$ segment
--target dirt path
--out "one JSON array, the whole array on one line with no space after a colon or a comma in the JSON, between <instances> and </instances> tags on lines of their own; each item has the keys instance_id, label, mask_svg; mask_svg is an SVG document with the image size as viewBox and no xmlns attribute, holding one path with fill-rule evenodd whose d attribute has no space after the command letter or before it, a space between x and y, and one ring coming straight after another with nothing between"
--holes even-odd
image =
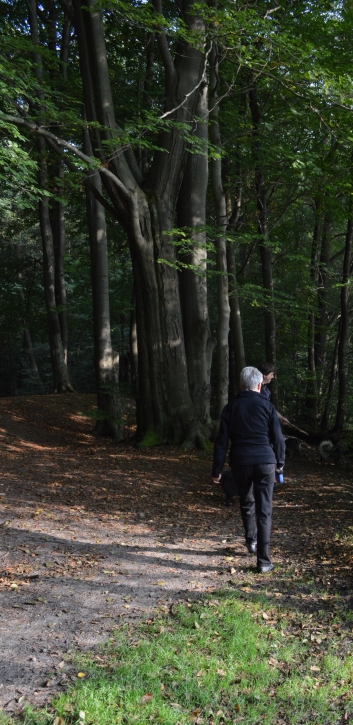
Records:
<instances>
[{"instance_id":1,"label":"dirt path","mask_svg":"<svg viewBox=\"0 0 353 725\"><path fill-rule=\"evenodd\" d=\"M93 424L79 413L94 406L94 396L72 395L0 399L0 440L1 462L0 485L0 707L6 712L20 712L25 702L40 706L78 675L64 659L68 652L94 647L108 638L111 631L124 620L142 616L157 605L164 606L182 597L196 598L200 592L214 591L229 582L244 591L271 587L290 606L314 609L337 606L338 600L351 601L351 556L341 536L352 522L352 476L333 467L319 467L316 451L308 451L301 460L287 463L285 488L275 498L272 555L279 569L269 577L259 577L243 545L241 520L237 507L225 508L222 494L210 483L210 455L199 453L183 454L169 446L141 452L130 446L94 439L90 433ZM316 592L305 586L305 576L316 577Z\"/></svg>"}]
</instances>

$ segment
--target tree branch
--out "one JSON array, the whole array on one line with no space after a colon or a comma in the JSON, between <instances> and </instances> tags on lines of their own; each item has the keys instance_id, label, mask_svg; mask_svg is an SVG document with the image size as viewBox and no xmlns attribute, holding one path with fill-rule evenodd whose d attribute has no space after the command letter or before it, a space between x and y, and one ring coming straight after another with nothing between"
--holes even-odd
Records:
<instances>
[{"instance_id":1,"label":"tree branch","mask_svg":"<svg viewBox=\"0 0 353 725\"><path fill-rule=\"evenodd\" d=\"M132 192L123 184L119 178L103 165L98 165L95 159L85 154L72 144L60 138L43 127L22 118L6 114L0 113L0 119L25 127L52 142L60 148L66 149L82 160L86 164L91 167L97 168L99 172L109 178L119 190L122 195L130 202L132 201ZM62 157L65 162L64 154Z\"/></svg>"},{"instance_id":2,"label":"tree branch","mask_svg":"<svg viewBox=\"0 0 353 725\"><path fill-rule=\"evenodd\" d=\"M60 157L70 171L76 173L81 172L83 177L82 181L92 192L96 198L100 203L108 212L112 216L120 222L120 219L114 207L105 199L91 182L89 178L82 173L64 154L63 150L53 141L51 139L47 139L48 143L53 149Z\"/></svg>"}]
</instances>

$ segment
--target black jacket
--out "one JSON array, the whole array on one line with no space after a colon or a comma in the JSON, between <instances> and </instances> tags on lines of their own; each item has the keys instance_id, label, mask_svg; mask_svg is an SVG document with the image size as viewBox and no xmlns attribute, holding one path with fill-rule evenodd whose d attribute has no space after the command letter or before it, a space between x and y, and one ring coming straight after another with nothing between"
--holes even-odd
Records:
<instances>
[{"instance_id":1,"label":"black jacket","mask_svg":"<svg viewBox=\"0 0 353 725\"><path fill-rule=\"evenodd\" d=\"M224 465L230 439L231 443L230 454L230 466L275 463L279 467L284 465L285 455L285 445L276 410L270 401L260 393L249 390L239 392L236 398L226 405L222 413L219 433L214 446L214 462L212 476L217 478Z\"/></svg>"},{"instance_id":2,"label":"black jacket","mask_svg":"<svg viewBox=\"0 0 353 725\"><path fill-rule=\"evenodd\" d=\"M271 392L268 386L268 384L262 384L261 389L261 395L263 395L266 399L270 401L271 397Z\"/></svg>"}]
</instances>

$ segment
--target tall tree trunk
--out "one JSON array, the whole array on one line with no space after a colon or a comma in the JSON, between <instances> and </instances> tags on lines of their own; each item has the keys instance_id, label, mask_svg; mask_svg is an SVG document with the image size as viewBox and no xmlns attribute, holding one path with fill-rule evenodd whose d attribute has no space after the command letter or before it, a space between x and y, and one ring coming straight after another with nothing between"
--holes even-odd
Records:
<instances>
[{"instance_id":1,"label":"tall tree trunk","mask_svg":"<svg viewBox=\"0 0 353 725\"><path fill-rule=\"evenodd\" d=\"M131 377L131 387L134 395L137 396L138 386L138 380L137 376L138 372L138 349L137 334L136 313L136 309L135 292L133 292L132 301L132 305L130 313L130 355Z\"/></svg>"},{"instance_id":2,"label":"tall tree trunk","mask_svg":"<svg viewBox=\"0 0 353 725\"><path fill-rule=\"evenodd\" d=\"M312 243L310 271L310 276L313 296L312 307L309 313L308 326L308 379L306 395L305 406L308 415L314 422L317 420L318 402L318 393L316 369L315 348L316 308L316 293L319 277L318 264L320 253L320 238L322 226L321 199L315 199L315 220Z\"/></svg>"},{"instance_id":3,"label":"tall tree trunk","mask_svg":"<svg viewBox=\"0 0 353 725\"><path fill-rule=\"evenodd\" d=\"M347 225L346 241L343 268L341 292L341 309L340 334L338 348L338 397L335 430L341 431L344 425L347 400L347 362L346 353L349 337L349 326L350 322L349 307L349 287L351 271L353 231L353 205L352 198L350 195L350 214Z\"/></svg>"},{"instance_id":4,"label":"tall tree trunk","mask_svg":"<svg viewBox=\"0 0 353 725\"><path fill-rule=\"evenodd\" d=\"M320 387L319 394L321 393L322 381L322 373L325 363L326 342L327 332L327 284L330 253L330 239L332 227L332 212L326 212L323 223L322 240L321 245L320 260L318 270L318 314L315 328L314 343L314 350L315 368L318 375L318 383Z\"/></svg>"},{"instance_id":5,"label":"tall tree trunk","mask_svg":"<svg viewBox=\"0 0 353 725\"><path fill-rule=\"evenodd\" d=\"M47 197L43 195L39 202L39 214L43 251L43 263L45 299L48 318L49 336L54 383L54 392L60 393L73 391L69 378L61 336L60 322L56 304L55 281L55 262L53 238ZM48 173L47 169L46 146L44 138L39 136L37 140L39 175L39 187L46 191ZM39 40L37 18L37 8L35 0L28 0L30 29L32 41L35 45L39 45ZM43 75L42 60L40 53L35 51L34 56L36 68L37 81L41 84ZM43 96L40 90L38 95L39 112L43 123L43 113L42 106Z\"/></svg>"},{"instance_id":6,"label":"tall tree trunk","mask_svg":"<svg viewBox=\"0 0 353 725\"><path fill-rule=\"evenodd\" d=\"M268 241L267 202L267 191L264 177L260 134L261 120L261 111L256 88L253 84L249 92L249 103L253 126L252 147L255 164L255 185L257 205L257 230L260 237L260 253L265 306L264 320L265 324L265 351L266 361L276 366L276 331L274 299L272 253ZM278 400L277 381L276 376L271 384L273 404L278 407Z\"/></svg>"},{"instance_id":7,"label":"tall tree trunk","mask_svg":"<svg viewBox=\"0 0 353 725\"><path fill-rule=\"evenodd\" d=\"M107 239L104 209L92 191L92 186L102 195L102 188L101 181L98 171L92 169L89 173L90 187L85 185L87 218L89 233L93 313L94 355L98 411L98 417L94 431L96 435L109 436L116 440L123 440L123 427L120 408L118 380L118 368L115 363L111 340L108 258ZM84 128L84 150L87 155L91 155L92 151L88 131Z\"/></svg>"},{"instance_id":8,"label":"tall tree trunk","mask_svg":"<svg viewBox=\"0 0 353 725\"><path fill-rule=\"evenodd\" d=\"M177 443L184 441L188 445L201 443L208 431L202 426L191 400L188 385L187 370L177 272L175 268L175 249L171 239L177 198L185 165L186 140L178 124L162 132L150 171L143 188L141 174L131 149L127 152L119 147L102 24L98 4L93 0L81 4L80 0L73 0L87 119L102 124L89 126L94 154L103 162L100 173L116 213L128 235L132 259L136 293L136 308L138 343L138 379L139 387L137 416L138 432L144 445L167 440ZM158 41L166 75L166 113L177 122L188 123L197 105L197 89L204 79L204 53L181 40L173 61L163 28L158 31ZM204 22L190 14L191 0L185 0L180 4L183 21L195 32L204 33ZM109 158L105 159L104 140L116 143L116 152L109 151Z\"/></svg>"},{"instance_id":9,"label":"tall tree trunk","mask_svg":"<svg viewBox=\"0 0 353 725\"><path fill-rule=\"evenodd\" d=\"M230 392L232 398L239 390L240 371L245 367L245 354L243 338L241 314L238 293L238 289L236 275L235 246L233 241L229 241L227 249L227 264L229 284L230 323L230 330L231 334L235 384Z\"/></svg>"},{"instance_id":10,"label":"tall tree trunk","mask_svg":"<svg viewBox=\"0 0 353 725\"><path fill-rule=\"evenodd\" d=\"M228 240L227 251L227 262L229 286L230 322L229 351L230 370L229 373L229 398L232 399L238 393L239 389L240 372L245 366L245 354L243 338L241 314L238 291L235 249L235 243L232 238ZM228 223L227 228L228 232L234 233L238 227L241 215L242 193L242 180L241 155L238 147L236 154L238 169L238 175L236 187L235 204L234 209L231 198L229 173L227 163L227 159L222 159L222 164L226 172L227 185L225 191Z\"/></svg>"},{"instance_id":11,"label":"tall tree trunk","mask_svg":"<svg viewBox=\"0 0 353 725\"><path fill-rule=\"evenodd\" d=\"M183 263L192 265L192 269L182 268L179 274L180 291L189 389L192 401L200 420L208 422L210 418L210 405L211 391L210 378L212 353L214 345L210 330L208 311L207 288L206 211L206 197L208 177L207 143L208 133L208 89L205 83L200 89L196 111L197 127L194 133L202 144L201 153L189 153L182 185L178 197L178 226L185 229L192 242L192 252L183 255Z\"/></svg>"},{"instance_id":12,"label":"tall tree trunk","mask_svg":"<svg viewBox=\"0 0 353 725\"><path fill-rule=\"evenodd\" d=\"M51 214L51 220L53 235L55 263L55 293L60 325L65 361L68 365L68 332L67 309L67 299L64 268L66 245L65 222L65 209L62 200L57 199L52 203ZM69 19L65 18L63 26L60 50L60 75L58 82L61 94L60 110L64 110L65 102L67 75L67 67L69 51L71 23ZM57 180L58 186L57 195L62 198L64 190L64 165L60 158L52 166L53 173ZM53 2L51 17L52 42L50 47L55 56L57 51L57 20L54 3Z\"/></svg>"},{"instance_id":13,"label":"tall tree trunk","mask_svg":"<svg viewBox=\"0 0 353 725\"><path fill-rule=\"evenodd\" d=\"M11 380L13 395L18 395L17 372L17 368L14 350L13 343L13 338L11 333L9 333L8 338L8 351L10 366L10 372Z\"/></svg>"},{"instance_id":14,"label":"tall tree trunk","mask_svg":"<svg viewBox=\"0 0 353 725\"><path fill-rule=\"evenodd\" d=\"M218 66L218 52L217 47L214 44L210 56L210 139L217 152L218 158L210 158L211 183L215 207L216 231L216 241L217 300L218 306L217 342L217 384L216 417L219 418L228 400L229 386L229 347L228 343L230 315L227 258L226 231L228 222L226 200L222 179L221 150L221 140L218 116L218 87L219 83Z\"/></svg>"},{"instance_id":15,"label":"tall tree trunk","mask_svg":"<svg viewBox=\"0 0 353 725\"><path fill-rule=\"evenodd\" d=\"M64 206L61 201L54 201L50 210L50 220L52 229L54 250L55 268L55 296L60 326L61 335L65 364L68 365L68 333L67 310L67 299L64 268L65 250L66 244L65 225ZM63 165L60 160L55 166L54 174L63 184ZM58 193L62 193L62 188L60 188Z\"/></svg>"},{"instance_id":16,"label":"tall tree trunk","mask_svg":"<svg viewBox=\"0 0 353 725\"><path fill-rule=\"evenodd\" d=\"M54 392L58 393L69 392L73 390L69 378L68 369L65 360L64 350L62 340L60 322L56 304L55 287L55 263L53 239L49 213L49 208L47 197L43 196L39 203L39 212L41 233L43 248L43 261L44 277L45 299L48 317L49 335L54 382ZM41 188L45 190L47 175L46 171L45 148L45 143L42 139L38 139L38 149L40 154L39 171L39 183Z\"/></svg>"},{"instance_id":17,"label":"tall tree trunk","mask_svg":"<svg viewBox=\"0 0 353 725\"><path fill-rule=\"evenodd\" d=\"M31 336L29 329L25 327L24 332L24 345L29 364L33 375L37 382L40 390L42 391L43 385L39 372L37 364Z\"/></svg>"},{"instance_id":18,"label":"tall tree trunk","mask_svg":"<svg viewBox=\"0 0 353 725\"><path fill-rule=\"evenodd\" d=\"M321 419L320 426L323 430L327 430L329 425L329 417L331 404L335 385L337 377L338 367L338 350L340 335L340 323L339 328L337 333L333 355L332 359L332 363L330 373L329 383L324 411Z\"/></svg>"}]
</instances>

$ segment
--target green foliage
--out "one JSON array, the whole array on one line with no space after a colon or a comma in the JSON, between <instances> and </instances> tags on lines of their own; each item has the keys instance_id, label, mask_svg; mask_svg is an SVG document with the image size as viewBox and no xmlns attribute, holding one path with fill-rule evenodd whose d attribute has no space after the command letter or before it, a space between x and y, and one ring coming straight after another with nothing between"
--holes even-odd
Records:
<instances>
[{"instance_id":1,"label":"green foliage","mask_svg":"<svg viewBox=\"0 0 353 725\"><path fill-rule=\"evenodd\" d=\"M142 439L138 444L141 449L147 448L159 445L163 442L159 436L152 430L147 430Z\"/></svg>"}]
</instances>

